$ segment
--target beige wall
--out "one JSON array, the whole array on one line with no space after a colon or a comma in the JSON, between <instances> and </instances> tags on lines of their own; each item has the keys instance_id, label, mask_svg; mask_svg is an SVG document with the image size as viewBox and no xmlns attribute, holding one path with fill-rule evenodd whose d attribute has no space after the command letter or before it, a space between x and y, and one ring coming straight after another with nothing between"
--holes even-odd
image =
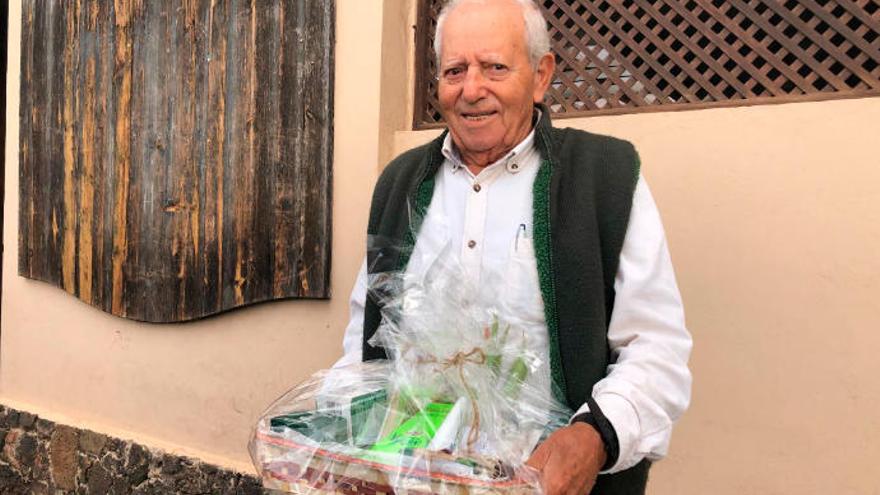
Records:
<instances>
[{"instance_id":1,"label":"beige wall","mask_svg":"<svg viewBox=\"0 0 880 495\"><path fill-rule=\"evenodd\" d=\"M879 483L875 470L880 458L880 261L880 170L880 98L823 102L563 120L557 123L632 140L641 152L644 173L661 210L695 346L690 365L695 376L692 406L676 428L669 457L654 467L651 494L876 494ZM396 140L398 151L424 142L437 132L398 132Z\"/></svg>"},{"instance_id":2,"label":"beige wall","mask_svg":"<svg viewBox=\"0 0 880 495\"><path fill-rule=\"evenodd\" d=\"M347 320L347 296L364 253L364 236L371 186L379 169L380 139L380 93L383 9L381 0L342 0L337 3L337 28L335 104L332 297L331 301L287 301L255 306L198 322L179 325L146 325L107 315L46 284L17 276L18 154L18 102L19 44L10 42L6 157L2 319L0 350L0 402L21 407L52 418L141 441L241 469L252 470L246 449L250 429L261 411L281 393L313 371L331 364L341 352L341 335ZM12 2L10 9L10 41L20 38L20 2ZM381 147L387 155L389 143Z\"/></svg>"},{"instance_id":3,"label":"beige wall","mask_svg":"<svg viewBox=\"0 0 880 495\"><path fill-rule=\"evenodd\" d=\"M854 494L877 493L872 467L880 460L880 390L875 356L880 352L880 256L880 161L876 152L880 125L880 98L567 120L564 124L634 140L642 154L645 173L663 214L695 344L692 365L695 376L693 405L677 428L669 458L656 466L651 494ZM251 425L266 404L298 380L335 360L346 318L346 297L363 254L363 234L371 185L384 157L431 138L432 132L405 132L410 116L409 37L412 14L411 0L340 0L337 4L337 46L332 299L325 302L287 301L257 306L185 325L144 325L106 315L49 286L17 277L17 187L18 45L10 44L6 157L0 401L57 419L250 471L245 446ZM19 2L10 2L10 40L19 38Z\"/></svg>"}]
</instances>

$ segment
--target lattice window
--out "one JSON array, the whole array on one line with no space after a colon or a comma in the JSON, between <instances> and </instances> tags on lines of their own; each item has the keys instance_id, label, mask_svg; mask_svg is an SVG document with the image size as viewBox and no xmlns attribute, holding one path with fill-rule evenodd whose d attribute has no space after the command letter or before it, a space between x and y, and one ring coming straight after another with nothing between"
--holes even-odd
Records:
<instances>
[{"instance_id":1,"label":"lattice window","mask_svg":"<svg viewBox=\"0 0 880 495\"><path fill-rule=\"evenodd\" d=\"M804 0L792 1L730 0L544 0L540 2L550 30L558 68L545 100L556 117L669 110L880 95L880 0ZM416 42L417 60L415 128L439 126L442 121L436 96L437 86L435 56L432 47L437 15L444 0L420 0Z\"/></svg>"}]
</instances>

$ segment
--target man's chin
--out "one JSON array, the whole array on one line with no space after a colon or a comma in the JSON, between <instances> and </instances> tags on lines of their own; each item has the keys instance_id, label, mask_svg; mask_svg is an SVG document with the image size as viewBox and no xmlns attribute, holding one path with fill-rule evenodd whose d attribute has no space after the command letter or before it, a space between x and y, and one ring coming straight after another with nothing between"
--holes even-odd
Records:
<instances>
[{"instance_id":1,"label":"man's chin","mask_svg":"<svg viewBox=\"0 0 880 495\"><path fill-rule=\"evenodd\" d=\"M454 140L464 151L471 153L483 153L488 152L501 145L501 138L498 136L494 136L490 133L486 132L473 132L466 129L455 129L450 129Z\"/></svg>"}]
</instances>

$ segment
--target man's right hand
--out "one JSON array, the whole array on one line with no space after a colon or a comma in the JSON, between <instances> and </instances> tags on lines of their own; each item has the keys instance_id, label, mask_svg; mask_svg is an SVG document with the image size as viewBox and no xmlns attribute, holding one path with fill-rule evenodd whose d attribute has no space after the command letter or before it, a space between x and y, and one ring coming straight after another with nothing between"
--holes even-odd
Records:
<instances>
[{"instance_id":1,"label":"man's right hand","mask_svg":"<svg viewBox=\"0 0 880 495\"><path fill-rule=\"evenodd\" d=\"M534 452L526 464L538 470L541 475L542 486L546 495L581 495L589 493L596 481L599 472L606 460L606 454L601 436L590 424L577 422L553 432Z\"/></svg>"}]
</instances>

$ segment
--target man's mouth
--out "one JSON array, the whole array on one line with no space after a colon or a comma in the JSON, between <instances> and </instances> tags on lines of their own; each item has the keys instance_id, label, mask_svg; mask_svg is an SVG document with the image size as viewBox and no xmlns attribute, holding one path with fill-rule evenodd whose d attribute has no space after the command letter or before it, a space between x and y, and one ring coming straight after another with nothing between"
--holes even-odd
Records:
<instances>
[{"instance_id":1,"label":"man's mouth","mask_svg":"<svg viewBox=\"0 0 880 495\"><path fill-rule=\"evenodd\" d=\"M485 120L498 113L494 110L488 110L490 111L474 112L462 112L461 115L465 120L469 121L478 122L482 120Z\"/></svg>"}]
</instances>

